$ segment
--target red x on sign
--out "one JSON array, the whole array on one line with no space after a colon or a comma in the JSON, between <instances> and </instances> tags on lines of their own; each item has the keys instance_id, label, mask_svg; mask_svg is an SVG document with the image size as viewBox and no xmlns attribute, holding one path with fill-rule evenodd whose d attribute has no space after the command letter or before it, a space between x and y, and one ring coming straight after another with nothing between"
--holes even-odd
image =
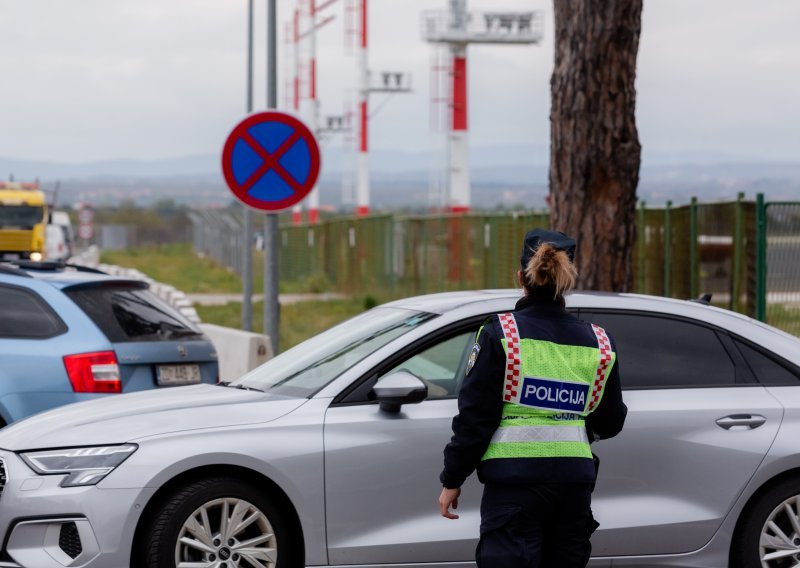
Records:
<instances>
[{"instance_id":1,"label":"red x on sign","mask_svg":"<svg viewBox=\"0 0 800 568\"><path fill-rule=\"evenodd\" d=\"M320 154L317 142L310 130L296 118L283 112L269 111L249 116L236 126L226 140L222 156L223 173L230 189L236 198L255 209L267 211L278 211L291 207L303 199L314 188L320 169Z\"/></svg>"}]
</instances>

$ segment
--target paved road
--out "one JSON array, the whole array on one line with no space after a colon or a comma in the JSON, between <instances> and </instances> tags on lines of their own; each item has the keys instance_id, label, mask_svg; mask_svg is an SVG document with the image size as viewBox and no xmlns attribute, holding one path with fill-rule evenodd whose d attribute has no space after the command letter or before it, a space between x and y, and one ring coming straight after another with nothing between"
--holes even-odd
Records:
<instances>
[{"instance_id":1,"label":"paved road","mask_svg":"<svg viewBox=\"0 0 800 568\"><path fill-rule=\"evenodd\" d=\"M242 302L243 298L242 294L186 294L187 298L195 305L209 306L218 305L223 305L230 302ZM279 294L279 303L284 305L307 301L318 300L326 301L346 298L347 296L343 294L334 293L310 294ZM264 294L253 294L253 302L261 301Z\"/></svg>"}]
</instances>

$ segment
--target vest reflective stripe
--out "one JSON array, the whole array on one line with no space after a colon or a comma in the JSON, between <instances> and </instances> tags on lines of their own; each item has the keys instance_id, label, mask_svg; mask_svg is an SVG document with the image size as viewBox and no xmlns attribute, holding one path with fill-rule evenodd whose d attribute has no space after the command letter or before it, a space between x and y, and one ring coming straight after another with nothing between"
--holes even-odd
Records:
<instances>
[{"instance_id":1,"label":"vest reflective stripe","mask_svg":"<svg viewBox=\"0 0 800 568\"><path fill-rule=\"evenodd\" d=\"M499 314L500 323L504 334L507 360L506 365L504 387L504 401L511 402L518 399L519 393L519 383L521 366L520 355L520 340L515 318L511 313Z\"/></svg>"},{"instance_id":2,"label":"vest reflective stripe","mask_svg":"<svg viewBox=\"0 0 800 568\"><path fill-rule=\"evenodd\" d=\"M505 458L580 458L593 459L589 443L580 442L511 442L490 444L482 460Z\"/></svg>"},{"instance_id":3,"label":"vest reflective stripe","mask_svg":"<svg viewBox=\"0 0 800 568\"><path fill-rule=\"evenodd\" d=\"M491 443L526 442L589 442L585 427L581 426L529 426L507 427L498 428L492 438Z\"/></svg>"},{"instance_id":4,"label":"vest reflective stripe","mask_svg":"<svg viewBox=\"0 0 800 568\"><path fill-rule=\"evenodd\" d=\"M503 394L504 400L502 419L482 459L507 458L548 458L571 457L591 459L592 455L584 421L585 416L594 410L601 400L608 375L615 361L615 354L604 331L598 326L592 326L599 347L564 345L542 340L520 338L514 314L499 314L506 358Z\"/></svg>"},{"instance_id":5,"label":"vest reflective stripe","mask_svg":"<svg viewBox=\"0 0 800 568\"><path fill-rule=\"evenodd\" d=\"M591 326L597 339L599 355L594 384L590 396L587 411L591 412L600 402L607 378L614 361L614 354L611 348L610 341L604 329L593 324Z\"/></svg>"}]
</instances>

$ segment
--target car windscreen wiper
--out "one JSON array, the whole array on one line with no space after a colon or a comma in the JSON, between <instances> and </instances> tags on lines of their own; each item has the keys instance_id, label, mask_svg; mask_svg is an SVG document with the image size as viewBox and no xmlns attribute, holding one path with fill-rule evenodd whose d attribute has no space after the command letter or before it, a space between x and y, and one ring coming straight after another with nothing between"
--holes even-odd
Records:
<instances>
[{"instance_id":1,"label":"car windscreen wiper","mask_svg":"<svg viewBox=\"0 0 800 568\"><path fill-rule=\"evenodd\" d=\"M241 390L245 390L259 392L266 392L265 390L252 387L246 386L240 383L234 384L230 381L220 381L217 385Z\"/></svg>"},{"instance_id":2,"label":"car windscreen wiper","mask_svg":"<svg viewBox=\"0 0 800 568\"><path fill-rule=\"evenodd\" d=\"M169 338L173 338L202 335L199 331L173 324L169 322L162 321L158 323L160 333L164 334Z\"/></svg>"}]
</instances>

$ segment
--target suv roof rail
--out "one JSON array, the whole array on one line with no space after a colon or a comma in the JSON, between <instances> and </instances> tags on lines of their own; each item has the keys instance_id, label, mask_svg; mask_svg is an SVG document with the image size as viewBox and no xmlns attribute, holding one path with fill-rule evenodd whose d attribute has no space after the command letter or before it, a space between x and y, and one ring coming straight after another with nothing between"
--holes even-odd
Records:
<instances>
[{"instance_id":1,"label":"suv roof rail","mask_svg":"<svg viewBox=\"0 0 800 568\"><path fill-rule=\"evenodd\" d=\"M0 265L0 273L13 275L25 277L31 277L31 275L14 265L7 262L2 262Z\"/></svg>"},{"instance_id":2,"label":"suv roof rail","mask_svg":"<svg viewBox=\"0 0 800 568\"><path fill-rule=\"evenodd\" d=\"M22 271L27 270L52 271L61 270L65 268L69 268L79 272L83 272L101 274L109 274L99 269L77 264L66 263L62 261L42 261L20 260L13 260L3 262L10 268L16 267L17 271L26 275L29 275Z\"/></svg>"}]
</instances>

